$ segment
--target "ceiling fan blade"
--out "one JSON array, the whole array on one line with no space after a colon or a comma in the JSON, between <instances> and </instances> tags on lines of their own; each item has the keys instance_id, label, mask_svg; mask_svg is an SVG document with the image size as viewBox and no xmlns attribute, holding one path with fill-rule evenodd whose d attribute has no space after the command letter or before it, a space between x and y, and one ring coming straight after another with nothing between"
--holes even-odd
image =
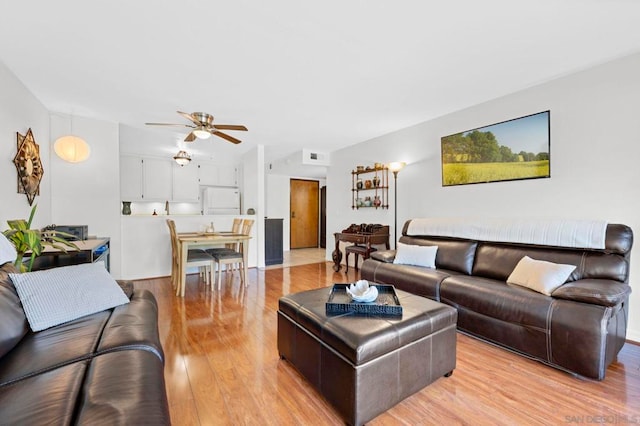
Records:
<instances>
[{"instance_id":1,"label":"ceiling fan blade","mask_svg":"<svg viewBox=\"0 0 640 426\"><path fill-rule=\"evenodd\" d=\"M178 115L179 114L188 120L198 124L199 122L198 120L194 118L192 114L180 111L177 111Z\"/></svg>"},{"instance_id":2,"label":"ceiling fan blade","mask_svg":"<svg viewBox=\"0 0 640 426\"><path fill-rule=\"evenodd\" d=\"M216 131L211 132L215 135L227 140L235 144L238 144L242 142L240 140L233 137L224 133Z\"/></svg>"},{"instance_id":3,"label":"ceiling fan blade","mask_svg":"<svg viewBox=\"0 0 640 426\"><path fill-rule=\"evenodd\" d=\"M225 130L230 130L247 131L246 127L242 125L231 125L219 124L215 124L212 126L216 129Z\"/></svg>"},{"instance_id":4,"label":"ceiling fan blade","mask_svg":"<svg viewBox=\"0 0 640 426\"><path fill-rule=\"evenodd\" d=\"M158 126L171 126L186 127L193 128L193 126L192 125L184 124L165 123L145 123L145 125Z\"/></svg>"},{"instance_id":5,"label":"ceiling fan blade","mask_svg":"<svg viewBox=\"0 0 640 426\"><path fill-rule=\"evenodd\" d=\"M192 132L185 137L184 141L187 142L193 142L197 138L195 134Z\"/></svg>"}]
</instances>

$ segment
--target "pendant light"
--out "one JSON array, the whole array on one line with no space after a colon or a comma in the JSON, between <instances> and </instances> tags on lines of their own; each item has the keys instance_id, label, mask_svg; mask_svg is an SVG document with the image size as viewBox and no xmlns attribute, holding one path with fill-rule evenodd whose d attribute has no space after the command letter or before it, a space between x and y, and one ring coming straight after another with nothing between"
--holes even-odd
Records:
<instances>
[{"instance_id":1,"label":"pendant light","mask_svg":"<svg viewBox=\"0 0 640 426\"><path fill-rule=\"evenodd\" d=\"M190 156L186 151L182 150L180 150L173 158L181 167L187 165L191 160Z\"/></svg>"},{"instance_id":2,"label":"pendant light","mask_svg":"<svg viewBox=\"0 0 640 426\"><path fill-rule=\"evenodd\" d=\"M62 160L72 163L77 163L85 161L90 155L90 146L82 138L73 135L73 116L70 116L70 130L69 134L61 137L56 140L54 144L54 151Z\"/></svg>"}]
</instances>

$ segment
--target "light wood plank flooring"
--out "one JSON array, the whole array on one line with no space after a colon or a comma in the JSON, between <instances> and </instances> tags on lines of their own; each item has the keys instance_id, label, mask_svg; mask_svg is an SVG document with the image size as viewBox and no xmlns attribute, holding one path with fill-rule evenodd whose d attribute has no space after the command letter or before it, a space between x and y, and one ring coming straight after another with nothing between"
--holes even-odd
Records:
<instances>
[{"instance_id":1,"label":"light wood plank flooring","mask_svg":"<svg viewBox=\"0 0 640 426\"><path fill-rule=\"evenodd\" d=\"M189 276L185 299L175 298L168 278L137 281L135 285L152 290L158 299L160 335L166 356L165 377L172 420L175 425L264 425L325 425L342 424L341 419L313 388L309 386L287 362L279 359L277 349L277 300L282 295L357 279L356 271L334 273L329 262L265 270L250 269L248 289L240 288L238 276L224 283L221 292L214 291L200 283L197 276ZM640 423L640 346L626 344L602 382L581 380L564 373L458 333L457 367L450 378L442 378L373 420L370 425L420 425L443 424L504 425L524 424L529 425L615 423Z\"/></svg>"}]
</instances>

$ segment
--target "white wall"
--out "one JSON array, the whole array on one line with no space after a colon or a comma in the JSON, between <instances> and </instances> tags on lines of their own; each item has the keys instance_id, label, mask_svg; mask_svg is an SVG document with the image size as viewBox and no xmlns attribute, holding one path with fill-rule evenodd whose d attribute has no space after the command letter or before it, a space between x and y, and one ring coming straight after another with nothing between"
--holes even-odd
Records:
<instances>
[{"instance_id":1,"label":"white wall","mask_svg":"<svg viewBox=\"0 0 640 426\"><path fill-rule=\"evenodd\" d=\"M612 223L623 223L640 233L640 203L638 188L640 181L640 118L640 53L463 110L332 153L332 164L328 176L328 236L351 223L378 222L393 224L393 187L390 191L391 209L387 211L368 209L351 211L350 172L356 165L401 160L410 163L398 176L398 228L409 218L445 216L526 217L544 217L604 219ZM544 110L551 110L551 178L449 187L441 186L440 137ZM632 253L630 283L635 289L631 295L628 338L640 342L640 258L640 244L636 244ZM328 259L333 247L328 243L327 254Z\"/></svg>"},{"instance_id":2,"label":"white wall","mask_svg":"<svg viewBox=\"0 0 640 426\"><path fill-rule=\"evenodd\" d=\"M257 247L257 257L258 267L265 267L264 220L266 210L265 205L265 186L264 145L260 145L243 155L242 168L242 176L241 183L243 190L241 196L242 200L241 204L244 213L250 208L255 209L255 219L254 228L256 228L256 239L251 241L251 245L255 244Z\"/></svg>"},{"instance_id":3,"label":"white wall","mask_svg":"<svg viewBox=\"0 0 640 426\"><path fill-rule=\"evenodd\" d=\"M40 195L35 197L34 204L38 204L37 213L31 226L39 228L51 223L51 190L52 174L50 164L49 114L45 107L26 88L4 64L0 62L0 141L0 159L2 163L0 167L0 230L8 229L7 220L13 219L28 218L31 208L24 194L17 194L17 174L13 159L17 152L17 131L24 136L30 127L36 142L40 148L40 154L44 170L44 174L40 187Z\"/></svg>"},{"instance_id":4,"label":"white wall","mask_svg":"<svg viewBox=\"0 0 640 426\"><path fill-rule=\"evenodd\" d=\"M101 237L110 237L111 273L119 279L121 272L121 241L119 181L119 132L117 123L55 113L51 113L51 142L68 133L72 126L74 135L80 136L90 145L91 153L86 161L74 164L63 161L54 153L51 157L51 168L53 177L51 190L52 222L58 225L88 225L89 234Z\"/></svg>"}]
</instances>

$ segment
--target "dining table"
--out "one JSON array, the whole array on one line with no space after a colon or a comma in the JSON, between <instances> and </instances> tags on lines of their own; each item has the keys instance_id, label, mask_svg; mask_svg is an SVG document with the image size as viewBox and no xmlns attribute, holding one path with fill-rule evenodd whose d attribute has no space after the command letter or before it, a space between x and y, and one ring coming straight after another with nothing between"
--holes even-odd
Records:
<instances>
[{"instance_id":1,"label":"dining table","mask_svg":"<svg viewBox=\"0 0 640 426\"><path fill-rule=\"evenodd\" d=\"M188 250L193 248L214 247L232 243L239 243L243 258L243 266L240 272L242 275L242 281L246 283L247 268L248 260L248 245L246 242L252 238L248 235L230 232L181 232L177 234L180 249L179 266L179 292L180 297L184 297L186 284L186 267L188 255Z\"/></svg>"}]
</instances>

